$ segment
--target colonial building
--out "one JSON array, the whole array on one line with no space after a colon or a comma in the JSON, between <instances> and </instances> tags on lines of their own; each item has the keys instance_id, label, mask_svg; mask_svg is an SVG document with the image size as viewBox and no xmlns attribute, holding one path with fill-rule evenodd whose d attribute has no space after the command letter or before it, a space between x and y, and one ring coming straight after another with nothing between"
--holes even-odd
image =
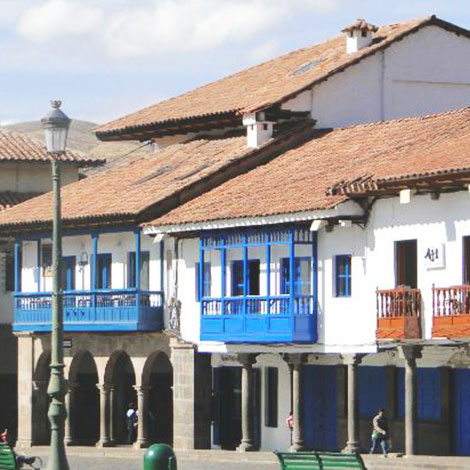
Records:
<instances>
[{"instance_id":1,"label":"colonial building","mask_svg":"<svg viewBox=\"0 0 470 470\"><path fill-rule=\"evenodd\" d=\"M44 147L26 137L15 134L0 131L0 212L51 189L50 162ZM14 436L16 425L17 381L17 355L16 338L12 335L14 278L14 264L13 243L7 232L0 240L0 341L2 345L3 360L0 366L0 405L1 427L9 426L10 431ZM63 161L62 181L64 185L78 180L80 167L93 166L103 163L101 159L83 157L68 151Z\"/></svg>"},{"instance_id":2,"label":"colonial building","mask_svg":"<svg viewBox=\"0 0 470 470\"><path fill-rule=\"evenodd\" d=\"M463 107L470 102L469 32L433 17L377 28L361 20L344 29L342 36L273 60L100 127L96 133L102 140L153 140L159 151L70 185L63 189L66 374L69 380L67 442L109 445L125 441L124 412L129 401L139 402L138 447L156 440L173 443L176 448L276 449L290 446L290 435L283 422L291 407L294 412L293 448L356 449L369 443L371 414L383 405L389 414L396 448L409 452L466 454L469 430L461 416L468 406L463 392L467 384L465 331L455 326L466 320L466 281L454 268L462 259L470 225L462 205L467 200L469 109L422 117L409 117ZM0 214L0 231L16 233L16 291L14 330L18 337L19 385L24 392L19 401L19 443L29 445L47 441L46 398L50 344L50 282L45 254L50 246L52 196L48 193Z\"/></svg>"}]
</instances>

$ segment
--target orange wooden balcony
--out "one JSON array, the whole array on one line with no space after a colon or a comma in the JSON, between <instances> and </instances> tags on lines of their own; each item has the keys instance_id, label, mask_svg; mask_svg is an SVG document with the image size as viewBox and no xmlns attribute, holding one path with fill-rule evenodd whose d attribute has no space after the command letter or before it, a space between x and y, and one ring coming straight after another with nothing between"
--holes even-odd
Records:
<instances>
[{"instance_id":1,"label":"orange wooden balcony","mask_svg":"<svg viewBox=\"0 0 470 470\"><path fill-rule=\"evenodd\" d=\"M470 337L470 285L461 285L442 288L433 286L433 318L432 337Z\"/></svg>"},{"instance_id":2,"label":"orange wooden balcony","mask_svg":"<svg viewBox=\"0 0 470 470\"><path fill-rule=\"evenodd\" d=\"M421 338L421 294L419 289L414 289L402 286L400 286L395 289L383 290L377 290L376 296L377 304L377 339L417 339Z\"/></svg>"}]
</instances>

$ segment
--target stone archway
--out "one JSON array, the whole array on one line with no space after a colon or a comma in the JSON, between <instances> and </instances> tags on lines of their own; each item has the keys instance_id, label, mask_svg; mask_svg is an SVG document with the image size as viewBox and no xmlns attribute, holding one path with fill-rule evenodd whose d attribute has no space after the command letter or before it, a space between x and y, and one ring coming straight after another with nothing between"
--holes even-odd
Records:
<instances>
[{"instance_id":1,"label":"stone archway","mask_svg":"<svg viewBox=\"0 0 470 470\"><path fill-rule=\"evenodd\" d=\"M123 444L127 442L126 412L130 403L137 404L137 399L135 387L136 383L135 371L131 360L128 354L122 350L114 352L110 357L106 366L104 380L106 386L109 386L111 392L110 397L110 421L109 425L110 433L110 439L112 444Z\"/></svg>"},{"instance_id":2,"label":"stone archway","mask_svg":"<svg viewBox=\"0 0 470 470\"><path fill-rule=\"evenodd\" d=\"M83 350L75 354L70 365L69 380L69 424L67 440L70 443L89 445L95 444L99 438L99 391L97 387L98 383L98 374L96 364L92 355L89 351Z\"/></svg>"},{"instance_id":3,"label":"stone archway","mask_svg":"<svg viewBox=\"0 0 470 470\"><path fill-rule=\"evenodd\" d=\"M146 436L149 443L159 442L169 444L173 444L173 367L168 357L164 352L156 351L148 357L143 370L142 379L142 385L147 394L147 403Z\"/></svg>"},{"instance_id":4,"label":"stone archway","mask_svg":"<svg viewBox=\"0 0 470 470\"><path fill-rule=\"evenodd\" d=\"M36 445L48 445L50 442L50 423L47 415L50 401L47 391L50 378L50 368L51 352L46 350L40 356L35 366L33 377L32 419L33 425L33 443Z\"/></svg>"}]
</instances>

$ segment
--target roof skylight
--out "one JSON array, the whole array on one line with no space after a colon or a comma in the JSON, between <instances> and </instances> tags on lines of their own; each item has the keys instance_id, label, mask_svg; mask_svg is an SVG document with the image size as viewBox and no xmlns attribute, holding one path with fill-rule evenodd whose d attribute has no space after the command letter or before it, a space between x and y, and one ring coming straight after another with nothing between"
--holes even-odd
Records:
<instances>
[{"instance_id":1,"label":"roof skylight","mask_svg":"<svg viewBox=\"0 0 470 470\"><path fill-rule=\"evenodd\" d=\"M322 59L321 58L312 61L304 65L298 69L292 74L295 75L299 75L305 73L316 66L317 65L321 62L322 62Z\"/></svg>"}]
</instances>

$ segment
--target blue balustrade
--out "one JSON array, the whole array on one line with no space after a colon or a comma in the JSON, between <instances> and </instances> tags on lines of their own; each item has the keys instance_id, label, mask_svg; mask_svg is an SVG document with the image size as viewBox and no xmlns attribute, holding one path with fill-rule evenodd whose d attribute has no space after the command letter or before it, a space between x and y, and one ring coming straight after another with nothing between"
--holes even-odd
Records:
<instances>
[{"instance_id":1,"label":"blue balustrade","mask_svg":"<svg viewBox=\"0 0 470 470\"><path fill-rule=\"evenodd\" d=\"M161 291L142 291L134 289L119 290L69 291L63 293L63 305L64 327L65 331L160 331L163 327L163 296ZM15 314L13 331L24 331L47 332L51 331L51 293L41 292L39 293L15 293Z\"/></svg>"}]
</instances>

